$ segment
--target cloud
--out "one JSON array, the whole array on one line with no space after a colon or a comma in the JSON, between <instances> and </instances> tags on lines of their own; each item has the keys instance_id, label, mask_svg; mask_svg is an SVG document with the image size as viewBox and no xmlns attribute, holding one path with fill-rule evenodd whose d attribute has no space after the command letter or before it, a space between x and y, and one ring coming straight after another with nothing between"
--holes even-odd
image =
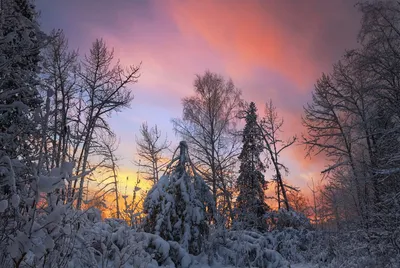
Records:
<instances>
[{"instance_id":1,"label":"cloud","mask_svg":"<svg viewBox=\"0 0 400 268\"><path fill-rule=\"evenodd\" d=\"M287 78L302 86L306 86L320 74L322 68L331 63L332 58L338 57L338 47L344 48L348 45L354 45L356 27L352 25L357 18L355 11L351 6L351 1L320 1L308 1L304 2L290 1L258 1L254 0L244 1L218 1L206 0L200 1L190 0L188 1L170 1L169 11L180 29L183 35L191 37L200 35L209 45L232 63L227 67L234 76L239 73L244 73L252 66L263 66L270 70L284 74Z\"/></svg>"},{"instance_id":2,"label":"cloud","mask_svg":"<svg viewBox=\"0 0 400 268\"><path fill-rule=\"evenodd\" d=\"M46 29L63 28L73 48L79 47L81 54L87 52L93 39L102 36L110 46L115 48L115 56L125 65L143 63L139 82L131 87L135 96L131 108L113 116L111 123L122 142L120 152L124 159L124 166L128 167L136 148L134 138L141 122L147 121L151 124L158 124L165 133L171 130L170 118L181 116L181 98L192 94L195 74L201 74L207 69L231 78L243 92L243 97L248 101L255 101L262 116L265 103L272 99L277 107L279 115L285 119L282 137L286 138L304 131L300 120L303 106L310 98L313 84L322 72L329 72L331 64L339 59L345 49L356 46L356 35L358 28L359 15L353 7L353 0L322 1L318 0L298 1L222 0L114 1L101 0L93 1L57 1L37 0L37 4L42 11L42 23ZM292 146L281 157L291 170L288 180L296 185L306 185L303 174L310 172L317 174L324 165L323 155L307 160L303 146Z\"/></svg>"}]
</instances>

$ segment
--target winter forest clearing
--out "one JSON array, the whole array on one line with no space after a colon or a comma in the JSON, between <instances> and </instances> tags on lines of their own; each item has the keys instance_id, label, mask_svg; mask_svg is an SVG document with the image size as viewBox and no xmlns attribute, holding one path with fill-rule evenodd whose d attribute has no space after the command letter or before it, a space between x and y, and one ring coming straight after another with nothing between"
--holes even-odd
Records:
<instances>
[{"instance_id":1,"label":"winter forest clearing","mask_svg":"<svg viewBox=\"0 0 400 268\"><path fill-rule=\"evenodd\" d=\"M400 3L393 1L363 1L353 7L361 15L356 48L350 47L332 63L332 69L315 78L311 95L296 120L302 123L303 131L291 136L284 133L293 126L285 124L272 99L261 100L263 107L259 109L259 98L245 99L246 88L239 89L231 79L210 70L197 74L181 102L180 116L170 119L176 140L170 140L157 125L149 125L143 117L136 137L131 162L138 170L132 186L121 175L120 140L110 121L139 102L133 96L146 70L146 61L127 66L118 60L105 38L95 38L87 52L69 48L68 36L60 29L45 33L40 23L39 10L31 0L0 0L0 267L231 267L300 268L333 267L400 267ZM303 194L305 190L288 179L290 167L285 161L285 153L296 148L302 149L296 159L310 158L314 161L324 161L321 180L309 180L310 195ZM213 2L216 7L223 0ZM232 1L233 8L239 2Z\"/></svg>"}]
</instances>

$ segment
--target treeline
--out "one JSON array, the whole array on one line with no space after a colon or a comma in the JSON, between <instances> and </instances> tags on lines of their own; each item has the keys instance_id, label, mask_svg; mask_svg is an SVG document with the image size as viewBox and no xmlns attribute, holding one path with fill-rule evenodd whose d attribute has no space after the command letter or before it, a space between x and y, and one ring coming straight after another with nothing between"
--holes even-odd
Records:
<instances>
[{"instance_id":1,"label":"treeline","mask_svg":"<svg viewBox=\"0 0 400 268\"><path fill-rule=\"evenodd\" d=\"M359 48L346 51L341 60L334 64L332 73L321 76L316 83L311 102L304 107L303 124L307 130L302 142L307 146L309 155L320 154L326 157L330 164L323 172L326 183L317 194L315 222L319 225L329 222L329 227L342 233L353 234L360 245L362 240L368 255L379 261L375 264L383 267L390 264L400 251L400 223L399 219L400 183L399 163L400 149L399 138L400 86L400 4L394 1L372 1L359 3L357 7L362 13L361 29L358 36Z\"/></svg>"},{"instance_id":2,"label":"treeline","mask_svg":"<svg viewBox=\"0 0 400 268\"><path fill-rule=\"evenodd\" d=\"M400 13L399 4L391 1L364 3L357 5L363 14L362 25L359 37L360 48L347 51L341 60L333 66L332 74L324 74L316 83L311 102L304 109L303 123L307 130L303 140L307 146L309 154L324 154L331 164L323 171L328 182L323 188L321 205L326 207L325 214L335 223L338 230L357 228L391 230L395 236L400 223L396 217L398 208L400 185L398 164L400 152L399 139L399 75Z\"/></svg>"}]
</instances>

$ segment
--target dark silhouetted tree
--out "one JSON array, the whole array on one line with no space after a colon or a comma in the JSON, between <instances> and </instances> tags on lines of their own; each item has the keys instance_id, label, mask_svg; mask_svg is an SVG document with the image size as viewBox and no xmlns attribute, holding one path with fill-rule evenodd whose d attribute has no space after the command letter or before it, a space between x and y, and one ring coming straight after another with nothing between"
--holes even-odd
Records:
<instances>
[{"instance_id":1,"label":"dark silhouetted tree","mask_svg":"<svg viewBox=\"0 0 400 268\"><path fill-rule=\"evenodd\" d=\"M164 169L167 163L165 160L165 151L167 151L171 143L167 141L167 137L161 141L161 132L156 125L150 128L148 127L147 123L143 123L140 127L140 138L136 137L137 149L137 153L139 157L139 161L135 161L135 164L139 166L140 172L145 174L144 178L150 181L154 184L158 182L160 174Z\"/></svg>"},{"instance_id":2,"label":"dark silhouetted tree","mask_svg":"<svg viewBox=\"0 0 400 268\"><path fill-rule=\"evenodd\" d=\"M237 215L236 220L240 227L240 228L265 230L266 226L266 222L264 218L266 212L269 208L265 201L264 192L267 188L267 183L262 172L266 170L260 158L260 154L262 153L264 147L263 145L262 134L257 124L257 110L255 105L252 101L245 113L246 124L243 131L243 145L242 150L239 156L240 164L239 176L237 180L237 190L239 193L236 201Z\"/></svg>"}]
</instances>

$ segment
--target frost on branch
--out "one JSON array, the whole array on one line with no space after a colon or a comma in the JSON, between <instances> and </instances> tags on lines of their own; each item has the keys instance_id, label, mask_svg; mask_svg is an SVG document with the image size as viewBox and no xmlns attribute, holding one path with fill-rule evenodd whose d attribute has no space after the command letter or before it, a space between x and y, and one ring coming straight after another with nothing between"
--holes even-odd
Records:
<instances>
[{"instance_id":1,"label":"frost on branch","mask_svg":"<svg viewBox=\"0 0 400 268\"><path fill-rule=\"evenodd\" d=\"M209 232L207 221L214 210L214 204L211 193L203 180L197 173L189 157L187 144L182 141L179 146L179 155L175 157L177 149L172 160L168 166L168 170L153 187L149 192L144 203L144 208L147 215L143 226L145 231L161 236L164 240L170 240L178 242L182 247L190 253L196 255L203 251L204 243Z\"/></svg>"}]
</instances>

